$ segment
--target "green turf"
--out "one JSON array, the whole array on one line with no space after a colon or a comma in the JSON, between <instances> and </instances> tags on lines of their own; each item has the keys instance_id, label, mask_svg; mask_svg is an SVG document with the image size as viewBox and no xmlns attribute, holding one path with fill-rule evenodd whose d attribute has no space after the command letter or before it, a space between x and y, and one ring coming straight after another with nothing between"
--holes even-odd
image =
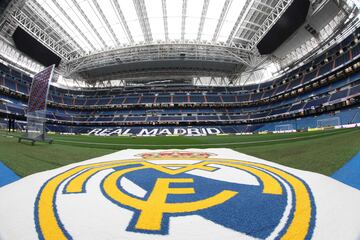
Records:
<instances>
[{"instance_id":1,"label":"green turf","mask_svg":"<svg viewBox=\"0 0 360 240\"><path fill-rule=\"evenodd\" d=\"M113 152L117 150L132 148L159 149L180 148L228 147L237 151L296 168L330 175L337 170L360 150L360 129L351 129L285 134L276 134L241 136L218 136L196 137L106 137L84 136L66 136L54 135L55 144L51 145L37 142L34 147L27 143L17 143L17 139L2 132L0 139L0 160L22 177L33 173L50 169Z\"/></svg>"}]
</instances>

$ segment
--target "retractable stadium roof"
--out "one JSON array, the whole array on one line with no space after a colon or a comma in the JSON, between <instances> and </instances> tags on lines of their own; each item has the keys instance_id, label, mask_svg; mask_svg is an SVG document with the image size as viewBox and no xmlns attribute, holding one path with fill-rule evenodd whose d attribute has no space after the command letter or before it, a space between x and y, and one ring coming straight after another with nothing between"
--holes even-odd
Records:
<instances>
[{"instance_id":1,"label":"retractable stadium roof","mask_svg":"<svg viewBox=\"0 0 360 240\"><path fill-rule=\"evenodd\" d=\"M12 0L3 15L13 29L20 27L62 59L60 67L62 74L68 77L79 77L83 79L102 80L149 76L151 78L157 77L186 76L236 76L244 71L254 69L265 63L269 63L269 57L260 55L256 46L278 20L294 0L109 0Z\"/></svg>"}]
</instances>

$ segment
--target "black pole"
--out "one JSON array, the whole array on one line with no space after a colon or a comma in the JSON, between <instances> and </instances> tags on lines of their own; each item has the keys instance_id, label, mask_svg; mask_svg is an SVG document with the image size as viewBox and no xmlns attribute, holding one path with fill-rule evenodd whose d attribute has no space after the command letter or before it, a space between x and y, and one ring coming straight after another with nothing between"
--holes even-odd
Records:
<instances>
[{"instance_id":1,"label":"black pole","mask_svg":"<svg viewBox=\"0 0 360 240\"><path fill-rule=\"evenodd\" d=\"M12 131L15 132L15 119L13 119L12 122Z\"/></svg>"}]
</instances>

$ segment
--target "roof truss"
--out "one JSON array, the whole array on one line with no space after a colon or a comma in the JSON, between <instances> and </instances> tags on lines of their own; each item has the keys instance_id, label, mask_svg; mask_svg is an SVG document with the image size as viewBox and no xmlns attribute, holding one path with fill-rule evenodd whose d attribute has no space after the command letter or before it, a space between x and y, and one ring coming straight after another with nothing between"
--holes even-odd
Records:
<instances>
[{"instance_id":1,"label":"roof truss","mask_svg":"<svg viewBox=\"0 0 360 240\"><path fill-rule=\"evenodd\" d=\"M95 27L92 22L85 13L84 11L77 2L76 0L72 0L72 2L80 13L82 17L86 20L87 24L91 27L92 31L96 34L97 37L101 42L106 49L108 46ZM56 2L58 1L54 0L53 1L58 8L60 9L62 7ZM68 20L72 19L65 13L64 15L67 16ZM70 21L74 22L72 20ZM64 11L63 9L62 11Z\"/></svg>"},{"instance_id":2,"label":"roof truss","mask_svg":"<svg viewBox=\"0 0 360 240\"><path fill-rule=\"evenodd\" d=\"M116 44L116 45L120 45L119 39L117 37L111 25L110 25L108 20L101 8L97 1L98 0L92 0L92 1L100 15L101 15L102 19L104 22L107 28L110 32L112 37Z\"/></svg>"},{"instance_id":3,"label":"roof truss","mask_svg":"<svg viewBox=\"0 0 360 240\"><path fill-rule=\"evenodd\" d=\"M82 54L86 52L85 51L67 32L64 28L60 26L50 14L48 14L46 10L36 1L28 1L25 5L29 7L35 12L39 12L42 14L38 15L37 16L44 19L42 20L49 24L49 28L51 29L63 38L65 43L70 44L75 46L75 47L74 51L78 51Z\"/></svg>"},{"instance_id":4,"label":"roof truss","mask_svg":"<svg viewBox=\"0 0 360 240\"><path fill-rule=\"evenodd\" d=\"M219 35L221 28L224 23L225 17L227 13L230 6L232 0L226 0L224 3L220 16L220 17L217 23L215 31L212 38L212 42L215 42L217 39Z\"/></svg>"},{"instance_id":5,"label":"roof truss","mask_svg":"<svg viewBox=\"0 0 360 240\"><path fill-rule=\"evenodd\" d=\"M128 25L123 13L119 4L117 0L112 0L112 4L115 6L115 10L119 19L121 23L127 38L130 43L134 43L134 40Z\"/></svg>"},{"instance_id":6,"label":"roof truss","mask_svg":"<svg viewBox=\"0 0 360 240\"><path fill-rule=\"evenodd\" d=\"M145 5L144 0L133 0L133 1L135 8L140 24L144 37L145 41L148 42L152 42L153 40L150 26Z\"/></svg>"},{"instance_id":7,"label":"roof truss","mask_svg":"<svg viewBox=\"0 0 360 240\"><path fill-rule=\"evenodd\" d=\"M215 5L208 6L214 3L209 0L202 1L201 14L199 17L199 24L194 39L186 39L188 22L187 21L188 17L193 17L188 8L191 3L187 0L177 0L183 4L180 4L182 10L178 11L179 16L179 39L170 39L169 31L168 7L172 7L167 0L159 0L159 10L162 20L163 34L163 39L158 39L153 35L146 6L151 0L130 0L132 6L123 6L125 1L117 0L108 0L112 7L118 26L122 26L123 32L123 40L119 40L119 35L115 33L114 18L110 21L110 17L97 0L85 0L81 2L74 0L68 0L69 4L64 7L63 1L49 0L57 10L72 26L76 32L74 33L66 32L65 28L60 25L56 18L46 13L46 9L35 3L39 0L28 0L32 8L40 18L49 20L50 24L41 30L44 24L38 26L41 31L32 32L37 27L25 28L32 34L37 37L41 36L42 39L51 39L53 33L58 33L56 35L64 39L54 38L51 43L46 46L58 54L60 46L69 46L69 50L62 50L61 56L70 60L90 54L95 54L98 52L104 52L110 50L109 45L112 45L114 50L125 47L142 45L144 46L155 43L182 43L200 44L208 42L214 45L222 46L223 42L218 42L219 35L221 35L222 27L227 20L228 12L234 8L230 7L235 0L224 0L220 8L217 21L213 29L209 40L202 39L203 33L207 27L207 17L208 9L213 9ZM246 0L238 15L234 24L227 38L226 45L231 48L235 48L247 52L251 52L256 45L287 8L293 0ZM22 13L21 7L17 6L15 18L17 23L22 26L25 24L24 20L27 16L26 24L29 25L31 17L25 15L30 13ZM94 23L92 17L84 8L82 4L88 4L101 22L102 26ZM84 46L77 40L73 36L80 36L88 45L86 52ZM133 8L133 14L136 14L136 20L129 20L129 7ZM86 30L77 25L77 20L83 21L84 27L86 24ZM144 42L138 40L138 35L134 40L134 34L142 34ZM139 32L134 32L134 21L137 21ZM104 28L108 34L106 36L100 31L100 27ZM87 37L88 30L93 38ZM32 21L32 26L40 23ZM113 40L114 44L109 44L109 40ZM73 10L68 12L69 5ZM73 14L78 20L72 19ZM56 45L56 50L51 47ZM205 35L210 35L207 31ZM149 14L153 17L154 13ZM173 14L170 17L174 18Z\"/></svg>"},{"instance_id":8,"label":"roof truss","mask_svg":"<svg viewBox=\"0 0 360 240\"><path fill-rule=\"evenodd\" d=\"M12 18L26 31L36 38L37 38L37 40L43 44L51 50L56 54L62 57L62 59L66 61L71 59L72 58L71 53L70 53L63 48L61 44L41 28L25 14L22 11L18 10L12 13ZM79 55L75 56L79 58Z\"/></svg>"},{"instance_id":9,"label":"roof truss","mask_svg":"<svg viewBox=\"0 0 360 240\"><path fill-rule=\"evenodd\" d=\"M73 26L86 41L93 50L97 49L95 47L88 39L85 35L84 33L78 26L70 17L66 12L56 1L52 0L52 1L55 5L60 11L69 21Z\"/></svg>"},{"instance_id":10,"label":"roof truss","mask_svg":"<svg viewBox=\"0 0 360 240\"><path fill-rule=\"evenodd\" d=\"M201 37L204 25L207 12L209 4L209 1L211 0L204 0L201 16L200 21L197 37L197 40L200 41L201 39Z\"/></svg>"},{"instance_id":11,"label":"roof truss","mask_svg":"<svg viewBox=\"0 0 360 240\"><path fill-rule=\"evenodd\" d=\"M167 18L168 19L167 15L166 0L162 0L162 7L163 19L164 29L165 37L165 41L167 42L169 41L168 24Z\"/></svg>"},{"instance_id":12,"label":"roof truss","mask_svg":"<svg viewBox=\"0 0 360 240\"><path fill-rule=\"evenodd\" d=\"M274 7L271 12L263 23L262 25L257 31L252 38L250 44L251 48L255 47L271 28L277 21L291 4L294 0L279 0Z\"/></svg>"},{"instance_id":13,"label":"roof truss","mask_svg":"<svg viewBox=\"0 0 360 240\"><path fill-rule=\"evenodd\" d=\"M239 28L241 24L243 19L247 12L253 0L246 0L246 2L241 11L231 31L227 40L227 42L229 45L232 41L235 35L235 34Z\"/></svg>"},{"instance_id":14,"label":"roof truss","mask_svg":"<svg viewBox=\"0 0 360 240\"><path fill-rule=\"evenodd\" d=\"M181 33L181 40L184 41L185 33L185 28L186 18L187 4L187 0L183 0L182 9L182 18Z\"/></svg>"}]
</instances>

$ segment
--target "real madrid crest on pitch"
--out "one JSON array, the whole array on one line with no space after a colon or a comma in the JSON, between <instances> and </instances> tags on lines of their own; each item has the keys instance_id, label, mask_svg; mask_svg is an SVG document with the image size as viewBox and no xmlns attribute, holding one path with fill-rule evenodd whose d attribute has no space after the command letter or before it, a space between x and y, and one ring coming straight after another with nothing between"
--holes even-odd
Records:
<instances>
[{"instance_id":1,"label":"real madrid crest on pitch","mask_svg":"<svg viewBox=\"0 0 360 240\"><path fill-rule=\"evenodd\" d=\"M176 222L176 218L184 216L198 216L211 222L249 237L279 239L310 238L314 227L316 210L311 192L303 180L282 170L267 165L245 161L218 158L213 154L203 152L166 151L154 153L144 153L133 159L112 161L80 165L59 174L45 182L38 194L35 204L35 222L39 239L70 239L74 237L64 216L59 211L61 204L71 204L71 202L61 200L65 195L74 194L73 198L81 198L88 193L88 182L102 172L106 172L98 182L99 191L108 202L116 206L120 210L125 209L132 212L132 216L126 225L118 224L118 231L124 231L142 234L163 235L168 235Z\"/></svg>"}]
</instances>

